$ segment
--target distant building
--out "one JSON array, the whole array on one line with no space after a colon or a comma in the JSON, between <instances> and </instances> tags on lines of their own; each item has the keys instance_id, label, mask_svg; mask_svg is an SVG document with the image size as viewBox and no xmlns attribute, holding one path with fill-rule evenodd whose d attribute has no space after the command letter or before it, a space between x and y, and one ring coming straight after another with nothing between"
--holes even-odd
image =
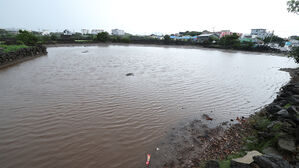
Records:
<instances>
[{"instance_id":1,"label":"distant building","mask_svg":"<svg viewBox=\"0 0 299 168\"><path fill-rule=\"evenodd\" d=\"M205 30L201 32L203 33L201 34L210 34L213 33L207 30Z\"/></svg>"},{"instance_id":2,"label":"distant building","mask_svg":"<svg viewBox=\"0 0 299 168\"><path fill-rule=\"evenodd\" d=\"M289 39L294 40L295 40L299 39L299 36L297 36L293 35L295 36L290 36Z\"/></svg>"},{"instance_id":3,"label":"distant building","mask_svg":"<svg viewBox=\"0 0 299 168\"><path fill-rule=\"evenodd\" d=\"M112 29L112 35L120 36L125 35L125 34L124 30L114 29Z\"/></svg>"},{"instance_id":4,"label":"distant building","mask_svg":"<svg viewBox=\"0 0 299 168\"><path fill-rule=\"evenodd\" d=\"M251 29L251 35L254 36L258 37L259 38L264 39L270 34L266 32L266 29Z\"/></svg>"},{"instance_id":5,"label":"distant building","mask_svg":"<svg viewBox=\"0 0 299 168\"><path fill-rule=\"evenodd\" d=\"M5 29L7 33L15 35L19 34L19 30L22 30L20 29L15 29L11 28L13 29Z\"/></svg>"},{"instance_id":6,"label":"distant building","mask_svg":"<svg viewBox=\"0 0 299 168\"><path fill-rule=\"evenodd\" d=\"M152 34L148 37L155 39L163 40L165 38L163 36L155 35L156 34Z\"/></svg>"},{"instance_id":7,"label":"distant building","mask_svg":"<svg viewBox=\"0 0 299 168\"><path fill-rule=\"evenodd\" d=\"M169 37L172 38L170 39L177 40L185 41L192 40L196 40L197 38L197 36L178 36L174 35Z\"/></svg>"},{"instance_id":8,"label":"distant building","mask_svg":"<svg viewBox=\"0 0 299 168\"><path fill-rule=\"evenodd\" d=\"M104 30L100 29L93 29L90 31L92 32L90 33L95 35L99 33L104 32Z\"/></svg>"},{"instance_id":9,"label":"distant building","mask_svg":"<svg viewBox=\"0 0 299 168\"><path fill-rule=\"evenodd\" d=\"M89 34L89 30L87 29L82 29L81 32L83 35Z\"/></svg>"},{"instance_id":10,"label":"distant building","mask_svg":"<svg viewBox=\"0 0 299 168\"><path fill-rule=\"evenodd\" d=\"M219 37L220 38L221 38L228 35L232 35L232 32L229 30L223 30L219 32L217 32L217 33Z\"/></svg>"},{"instance_id":11,"label":"distant building","mask_svg":"<svg viewBox=\"0 0 299 168\"><path fill-rule=\"evenodd\" d=\"M44 36L46 35L50 35L50 32L47 30L43 30L41 34Z\"/></svg>"},{"instance_id":12,"label":"distant building","mask_svg":"<svg viewBox=\"0 0 299 168\"><path fill-rule=\"evenodd\" d=\"M213 38L218 39L219 37L215 34L202 34L197 36L197 41L201 43L205 42L212 38L213 40Z\"/></svg>"},{"instance_id":13,"label":"distant building","mask_svg":"<svg viewBox=\"0 0 299 168\"><path fill-rule=\"evenodd\" d=\"M245 35L242 35L239 39L241 43L247 42L251 42L257 44L263 44L264 42L263 41L258 39L257 37L256 39L256 35L251 36L253 35L249 35L243 34Z\"/></svg>"},{"instance_id":14,"label":"distant building","mask_svg":"<svg viewBox=\"0 0 299 168\"><path fill-rule=\"evenodd\" d=\"M299 47L299 40L291 39L290 41L289 39L290 45L290 46L295 47Z\"/></svg>"}]
</instances>

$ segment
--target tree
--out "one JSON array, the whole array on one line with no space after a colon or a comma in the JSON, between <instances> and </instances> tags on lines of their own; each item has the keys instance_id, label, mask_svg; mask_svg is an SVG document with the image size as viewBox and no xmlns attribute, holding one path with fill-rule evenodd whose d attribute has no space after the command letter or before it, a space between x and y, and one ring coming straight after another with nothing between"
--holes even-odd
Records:
<instances>
[{"instance_id":1,"label":"tree","mask_svg":"<svg viewBox=\"0 0 299 168\"><path fill-rule=\"evenodd\" d=\"M165 44L169 44L171 40L171 39L169 35L165 35L164 38L164 42Z\"/></svg>"},{"instance_id":2,"label":"tree","mask_svg":"<svg viewBox=\"0 0 299 168\"><path fill-rule=\"evenodd\" d=\"M225 47L229 47L238 48L240 46L240 42L239 37L236 33L231 34L233 35L228 35L223 37L219 40L219 44L224 46Z\"/></svg>"},{"instance_id":3,"label":"tree","mask_svg":"<svg viewBox=\"0 0 299 168\"><path fill-rule=\"evenodd\" d=\"M283 47L284 46L286 41L282 38L278 36L273 35L273 36L266 37L263 41L266 43L270 43L270 42L274 43L278 43L279 45Z\"/></svg>"},{"instance_id":4,"label":"tree","mask_svg":"<svg viewBox=\"0 0 299 168\"><path fill-rule=\"evenodd\" d=\"M32 46L36 44L38 40L38 38L33 34L25 30L23 31L24 30L19 30L19 34L16 36L17 40L25 44L26 45Z\"/></svg>"},{"instance_id":5,"label":"tree","mask_svg":"<svg viewBox=\"0 0 299 168\"><path fill-rule=\"evenodd\" d=\"M108 32L102 32L97 34L97 38L96 39L101 42L107 42L109 38L109 36Z\"/></svg>"},{"instance_id":6,"label":"tree","mask_svg":"<svg viewBox=\"0 0 299 168\"><path fill-rule=\"evenodd\" d=\"M290 0L288 1L287 2L288 8L287 9L288 11L299 15L299 0Z\"/></svg>"},{"instance_id":7,"label":"tree","mask_svg":"<svg viewBox=\"0 0 299 168\"><path fill-rule=\"evenodd\" d=\"M296 63L299 63L299 47L292 47L292 48L290 52L289 57L291 57L295 59Z\"/></svg>"},{"instance_id":8,"label":"tree","mask_svg":"<svg viewBox=\"0 0 299 168\"><path fill-rule=\"evenodd\" d=\"M51 38L52 41L56 41L57 40L57 36L55 34L51 34L50 38Z\"/></svg>"}]
</instances>

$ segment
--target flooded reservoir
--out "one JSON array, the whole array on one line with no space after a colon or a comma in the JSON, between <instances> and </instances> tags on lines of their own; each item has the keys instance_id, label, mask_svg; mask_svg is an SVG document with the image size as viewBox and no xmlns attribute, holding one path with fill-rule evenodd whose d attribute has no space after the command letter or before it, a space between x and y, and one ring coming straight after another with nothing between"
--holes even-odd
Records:
<instances>
[{"instance_id":1,"label":"flooded reservoir","mask_svg":"<svg viewBox=\"0 0 299 168\"><path fill-rule=\"evenodd\" d=\"M68 47L51 47L47 49L48 55L40 57L0 70L0 168L62 168L66 167L79 168L86 167L95 168L137 168L144 167L146 154L156 148L156 144L160 142L173 127L192 119L200 119L204 113L213 118L209 126L215 126L220 123L241 116L248 116L274 99L280 87L289 81L290 76L287 72L279 71L279 68L289 68L296 67L294 61L286 57L276 56L265 54L192 48L131 45L126 46L116 45Z\"/></svg>"}]
</instances>

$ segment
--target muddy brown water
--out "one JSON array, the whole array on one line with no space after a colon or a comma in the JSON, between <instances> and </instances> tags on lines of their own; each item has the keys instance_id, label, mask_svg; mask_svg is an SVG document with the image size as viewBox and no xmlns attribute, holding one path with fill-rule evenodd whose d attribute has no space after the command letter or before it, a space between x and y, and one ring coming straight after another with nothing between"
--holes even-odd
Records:
<instances>
[{"instance_id":1,"label":"muddy brown water","mask_svg":"<svg viewBox=\"0 0 299 168\"><path fill-rule=\"evenodd\" d=\"M61 168L65 167L80 168L84 167L113 168L127 167L131 168L144 167L146 153L155 149L157 145L173 127L185 121L200 118L205 112L214 119L210 124L212 126L239 116L248 116L259 108L273 100L280 87L288 82L290 78L289 74L277 69L296 67L295 63L289 58L264 54L215 50L133 45L126 46L110 45L111 46L65 47L48 48L48 55L31 60L0 70L0 168L31 168L52 167ZM134 75L127 76L127 72Z\"/></svg>"}]
</instances>

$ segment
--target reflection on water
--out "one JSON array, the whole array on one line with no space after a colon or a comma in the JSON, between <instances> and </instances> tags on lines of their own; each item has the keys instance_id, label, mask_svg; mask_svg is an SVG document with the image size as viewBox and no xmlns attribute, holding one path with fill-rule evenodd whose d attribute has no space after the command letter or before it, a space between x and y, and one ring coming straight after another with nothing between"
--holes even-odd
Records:
<instances>
[{"instance_id":1,"label":"reflection on water","mask_svg":"<svg viewBox=\"0 0 299 168\"><path fill-rule=\"evenodd\" d=\"M228 120L237 116L246 116L254 112L254 110L272 101L280 87L290 79L288 74L277 69L296 66L294 62L287 58L262 54L235 52L226 52L213 50L135 46L114 46L68 47L48 48L48 55L34 59L0 71L0 166L29 168L34 167L98 167L108 168L123 167L143 167L146 152L150 150L161 140L168 130L180 121L187 119L200 118L203 113L207 113L214 118L212 125ZM125 76L131 72L135 76Z\"/></svg>"}]
</instances>

